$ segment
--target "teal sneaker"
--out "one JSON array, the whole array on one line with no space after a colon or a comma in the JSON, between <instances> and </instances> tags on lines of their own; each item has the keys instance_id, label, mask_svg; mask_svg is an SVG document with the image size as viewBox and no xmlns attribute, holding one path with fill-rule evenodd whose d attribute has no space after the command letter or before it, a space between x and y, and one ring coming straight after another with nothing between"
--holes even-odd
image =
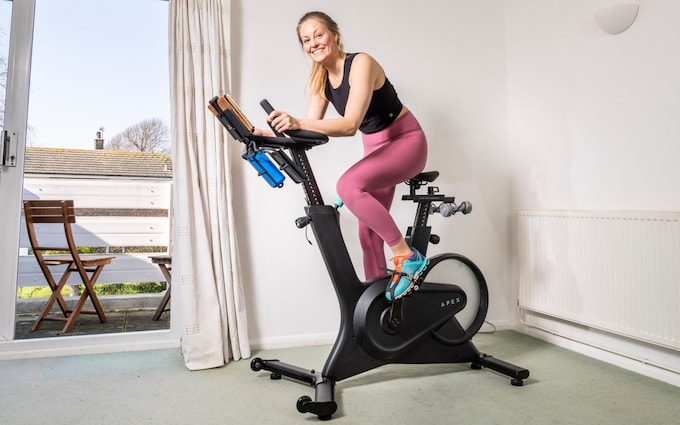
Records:
<instances>
[{"instance_id":1,"label":"teal sneaker","mask_svg":"<svg viewBox=\"0 0 680 425\"><path fill-rule=\"evenodd\" d=\"M390 260L394 262L395 268L393 277L386 290L385 295L388 301L394 301L410 293L423 272L429 264L429 260L416 250L412 249L413 253L410 257L404 256L396 256Z\"/></svg>"}]
</instances>

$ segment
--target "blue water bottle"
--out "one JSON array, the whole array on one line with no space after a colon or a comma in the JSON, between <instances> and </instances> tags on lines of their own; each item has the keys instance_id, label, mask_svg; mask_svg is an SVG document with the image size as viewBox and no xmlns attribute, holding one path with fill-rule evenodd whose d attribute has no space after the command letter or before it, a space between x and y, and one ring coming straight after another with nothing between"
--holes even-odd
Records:
<instances>
[{"instance_id":1,"label":"blue water bottle","mask_svg":"<svg viewBox=\"0 0 680 425\"><path fill-rule=\"evenodd\" d=\"M267 155L265 152L260 150L250 153L247 158L253 167L257 170L258 174L264 178L271 187L282 187L285 177Z\"/></svg>"}]
</instances>

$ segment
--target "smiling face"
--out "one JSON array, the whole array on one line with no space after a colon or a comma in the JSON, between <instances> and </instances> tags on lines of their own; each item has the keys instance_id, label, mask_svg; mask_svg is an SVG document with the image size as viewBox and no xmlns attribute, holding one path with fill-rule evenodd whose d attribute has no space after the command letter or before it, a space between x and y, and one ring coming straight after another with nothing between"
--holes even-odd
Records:
<instances>
[{"instance_id":1,"label":"smiling face","mask_svg":"<svg viewBox=\"0 0 680 425\"><path fill-rule=\"evenodd\" d=\"M299 39L304 50L310 57L313 61L321 63L336 58L339 52L339 34L333 32L322 22L316 19L307 19L300 24L298 28L298 33Z\"/></svg>"}]
</instances>

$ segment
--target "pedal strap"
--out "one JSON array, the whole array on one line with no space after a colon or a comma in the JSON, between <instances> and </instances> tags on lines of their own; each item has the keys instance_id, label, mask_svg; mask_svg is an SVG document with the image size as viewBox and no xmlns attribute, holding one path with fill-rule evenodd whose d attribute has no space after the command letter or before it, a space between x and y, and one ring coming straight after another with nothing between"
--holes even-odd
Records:
<instances>
[{"instance_id":1,"label":"pedal strap","mask_svg":"<svg viewBox=\"0 0 680 425\"><path fill-rule=\"evenodd\" d=\"M399 277L405 277L413 282L417 284L423 280L423 276L421 275L418 279L414 280L413 276L403 272L398 272L395 270L382 267L379 268L384 271L388 274L392 276L397 275L399 275Z\"/></svg>"}]
</instances>

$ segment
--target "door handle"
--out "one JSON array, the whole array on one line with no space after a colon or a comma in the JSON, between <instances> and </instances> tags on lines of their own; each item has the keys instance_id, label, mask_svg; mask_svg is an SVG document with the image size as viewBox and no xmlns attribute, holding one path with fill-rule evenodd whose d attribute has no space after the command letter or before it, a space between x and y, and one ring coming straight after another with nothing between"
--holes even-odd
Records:
<instances>
[{"instance_id":1,"label":"door handle","mask_svg":"<svg viewBox=\"0 0 680 425\"><path fill-rule=\"evenodd\" d=\"M10 167L16 167L17 159L17 150L18 138L16 132L10 132L3 130L1 139L0 140L0 165Z\"/></svg>"}]
</instances>

